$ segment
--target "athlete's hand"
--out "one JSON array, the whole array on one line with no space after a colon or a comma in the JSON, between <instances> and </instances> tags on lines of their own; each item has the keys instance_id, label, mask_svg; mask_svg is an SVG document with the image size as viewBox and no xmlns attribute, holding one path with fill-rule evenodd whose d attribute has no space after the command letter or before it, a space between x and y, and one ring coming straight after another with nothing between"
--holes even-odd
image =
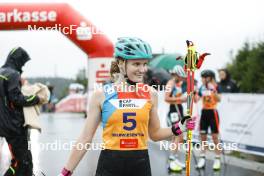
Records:
<instances>
[{"instance_id":1,"label":"athlete's hand","mask_svg":"<svg viewBox=\"0 0 264 176\"><path fill-rule=\"evenodd\" d=\"M194 130L195 126L195 118L194 117L186 120L187 122L186 121L186 126L187 130Z\"/></svg>"},{"instance_id":2,"label":"athlete's hand","mask_svg":"<svg viewBox=\"0 0 264 176\"><path fill-rule=\"evenodd\" d=\"M195 127L195 120L193 119L189 116L185 116L182 120L176 123L172 126L172 131L174 135L178 136L184 132L188 130L193 130Z\"/></svg>"},{"instance_id":3,"label":"athlete's hand","mask_svg":"<svg viewBox=\"0 0 264 176\"><path fill-rule=\"evenodd\" d=\"M216 92L216 86L213 85L215 84L209 83L207 85L208 89L214 92Z\"/></svg>"}]
</instances>

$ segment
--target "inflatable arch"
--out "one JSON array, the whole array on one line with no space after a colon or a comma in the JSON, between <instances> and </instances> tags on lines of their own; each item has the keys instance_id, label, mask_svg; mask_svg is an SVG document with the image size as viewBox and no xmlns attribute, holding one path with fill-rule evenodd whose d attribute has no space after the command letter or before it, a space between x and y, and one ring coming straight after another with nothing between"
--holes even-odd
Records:
<instances>
[{"instance_id":1,"label":"inflatable arch","mask_svg":"<svg viewBox=\"0 0 264 176\"><path fill-rule=\"evenodd\" d=\"M38 4L24 3L2 3L0 6L1 7L0 14L0 30L58 30L67 37L80 48L88 55L88 73L89 84L88 88L92 90L95 83L100 83L109 77L109 71L110 63L112 59L113 55L113 45L111 41L98 29L89 21L86 19L79 13L67 4L63 3L42 3Z\"/></svg>"}]
</instances>

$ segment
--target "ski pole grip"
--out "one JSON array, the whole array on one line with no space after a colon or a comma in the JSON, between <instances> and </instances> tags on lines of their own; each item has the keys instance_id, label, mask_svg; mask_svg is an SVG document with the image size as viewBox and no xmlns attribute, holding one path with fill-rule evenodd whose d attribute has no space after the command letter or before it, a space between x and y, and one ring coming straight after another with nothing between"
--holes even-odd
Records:
<instances>
[{"instance_id":1,"label":"ski pole grip","mask_svg":"<svg viewBox=\"0 0 264 176\"><path fill-rule=\"evenodd\" d=\"M185 121L191 119L191 116L184 116L181 120L181 124L184 124Z\"/></svg>"}]
</instances>

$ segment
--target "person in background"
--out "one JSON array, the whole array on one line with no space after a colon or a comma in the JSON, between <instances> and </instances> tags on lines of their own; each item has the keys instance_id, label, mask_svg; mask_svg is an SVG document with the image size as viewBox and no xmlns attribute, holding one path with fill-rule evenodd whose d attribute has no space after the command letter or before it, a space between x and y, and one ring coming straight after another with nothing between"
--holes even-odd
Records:
<instances>
[{"instance_id":1,"label":"person in background","mask_svg":"<svg viewBox=\"0 0 264 176\"><path fill-rule=\"evenodd\" d=\"M58 100L55 95L54 92L54 86L52 85L48 82L46 82L46 86L47 86L50 92L49 100L47 104L42 105L42 111L45 112L55 112L55 106Z\"/></svg>"},{"instance_id":2,"label":"person in background","mask_svg":"<svg viewBox=\"0 0 264 176\"><path fill-rule=\"evenodd\" d=\"M202 144L204 144L207 140L208 129L210 128L211 133L213 142L214 142L215 146L219 145L219 118L217 109L217 105L221 98L220 91L215 80L215 73L211 70L203 70L201 73L202 81L202 85L199 89L198 95L202 100L202 109L200 121L200 135ZM214 171L215 170L219 170L221 167L220 157L221 151L216 147L215 149L215 158L213 166ZM196 167L200 169L205 167L205 153L206 151L203 146L201 151L198 163ZM196 96L195 95L196 100L194 101L198 100Z\"/></svg>"},{"instance_id":3,"label":"person in background","mask_svg":"<svg viewBox=\"0 0 264 176\"><path fill-rule=\"evenodd\" d=\"M21 87L22 83L21 80L22 68L30 59L28 54L22 47L18 47L11 50L4 65L0 69L0 133L0 137L4 137L8 144L12 157L10 166L6 172L5 172L4 176L33 176L33 168L32 157L31 152L28 147L28 129L23 126L25 121L23 111L23 107L32 106L39 104L45 100L40 97L34 95L30 96L24 96L21 91Z\"/></svg>"},{"instance_id":4,"label":"person in background","mask_svg":"<svg viewBox=\"0 0 264 176\"><path fill-rule=\"evenodd\" d=\"M57 102L58 101L54 93L54 86L52 85L48 85L48 88L50 92L49 102L48 100L47 108L48 112L55 112L55 105Z\"/></svg>"},{"instance_id":5,"label":"person in background","mask_svg":"<svg viewBox=\"0 0 264 176\"><path fill-rule=\"evenodd\" d=\"M166 86L166 90L171 90L171 92L166 91L165 94L165 101L170 104L169 112L167 116L167 125L170 126L174 125L174 124L179 122L184 116L182 103L187 101L187 97L183 95L186 91L183 86L183 80L186 79L186 75L184 70L182 66L178 65L176 65L170 72L172 77L168 82ZM169 164L168 169L171 171L180 172L185 166L184 162L180 161L177 153L178 151L178 147L176 147L175 150L171 150L171 152L169 156ZM183 135L181 135L177 137L172 137L172 141L171 142L177 145L180 143L183 143Z\"/></svg>"},{"instance_id":6,"label":"person in background","mask_svg":"<svg viewBox=\"0 0 264 176\"><path fill-rule=\"evenodd\" d=\"M219 73L219 77L220 81L219 80L218 86L222 93L238 93L239 91L239 89L234 80L231 79L231 76L228 70L226 69L219 69L218 72Z\"/></svg>"}]
</instances>

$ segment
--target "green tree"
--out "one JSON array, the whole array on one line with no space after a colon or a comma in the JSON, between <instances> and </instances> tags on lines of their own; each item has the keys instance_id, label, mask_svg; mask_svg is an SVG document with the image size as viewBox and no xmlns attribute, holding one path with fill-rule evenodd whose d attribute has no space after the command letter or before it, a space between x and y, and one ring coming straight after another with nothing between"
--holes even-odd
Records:
<instances>
[{"instance_id":1,"label":"green tree","mask_svg":"<svg viewBox=\"0 0 264 176\"><path fill-rule=\"evenodd\" d=\"M82 69L80 69L77 74L76 77L76 78L75 82L81 84L86 88L84 89L87 89L88 81L87 74L86 73L86 69L84 68Z\"/></svg>"},{"instance_id":2,"label":"green tree","mask_svg":"<svg viewBox=\"0 0 264 176\"><path fill-rule=\"evenodd\" d=\"M240 88L241 92L250 93L264 93L264 71L263 73L264 67L264 42L260 42L255 44L250 44L246 42L243 47L239 50L237 54L230 64L227 65L227 69L229 70L231 74L233 79L237 82Z\"/></svg>"}]
</instances>

